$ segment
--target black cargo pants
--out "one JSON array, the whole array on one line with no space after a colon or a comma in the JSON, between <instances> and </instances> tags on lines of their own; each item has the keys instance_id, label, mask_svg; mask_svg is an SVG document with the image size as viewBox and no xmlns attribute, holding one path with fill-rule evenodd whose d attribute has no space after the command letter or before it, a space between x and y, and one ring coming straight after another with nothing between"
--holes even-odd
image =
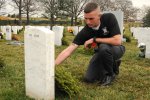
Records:
<instances>
[{"instance_id":1,"label":"black cargo pants","mask_svg":"<svg viewBox=\"0 0 150 100\"><path fill-rule=\"evenodd\" d=\"M89 82L93 82L97 80L101 80L100 81L107 75L111 75L110 76L114 74L115 74L115 72L119 71L119 68L116 68L120 66L116 66L115 61L120 59L123 55L125 51L125 47L121 45L122 46L114 46L107 44L100 44L96 50L95 49L95 53L90 62L86 73L85 76L85 80Z\"/></svg>"}]
</instances>

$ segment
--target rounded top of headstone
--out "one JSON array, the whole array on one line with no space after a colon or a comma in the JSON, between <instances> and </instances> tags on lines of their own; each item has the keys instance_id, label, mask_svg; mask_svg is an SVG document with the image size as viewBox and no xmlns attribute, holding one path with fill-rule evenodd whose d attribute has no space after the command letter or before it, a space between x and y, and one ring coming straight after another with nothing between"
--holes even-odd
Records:
<instances>
[{"instance_id":1,"label":"rounded top of headstone","mask_svg":"<svg viewBox=\"0 0 150 100\"><path fill-rule=\"evenodd\" d=\"M25 34L28 33L32 33L30 32L34 33L32 32L37 32L41 34L43 34L43 32L46 34L54 34L54 32L44 27L38 27L30 26L26 29L25 30Z\"/></svg>"}]
</instances>

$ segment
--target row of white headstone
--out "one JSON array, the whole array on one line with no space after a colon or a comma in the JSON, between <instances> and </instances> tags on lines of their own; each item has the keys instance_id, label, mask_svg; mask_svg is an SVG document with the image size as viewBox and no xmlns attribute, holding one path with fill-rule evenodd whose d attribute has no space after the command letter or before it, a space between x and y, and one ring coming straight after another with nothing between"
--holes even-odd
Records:
<instances>
[{"instance_id":1,"label":"row of white headstone","mask_svg":"<svg viewBox=\"0 0 150 100\"><path fill-rule=\"evenodd\" d=\"M22 26L1 26L0 28L3 34L4 32L6 35L6 40L11 40L12 38L12 33L15 34L17 34L19 30L20 30L24 27ZM64 26L54 26L53 25L52 30L55 34L55 45L60 46L62 45L62 41L64 30ZM50 30L51 27L49 26L25 26L25 30L26 30L31 27L40 28L46 28ZM74 32L76 32L76 36L77 34L83 27L84 26L78 28L79 29ZM78 26L74 26L77 28Z\"/></svg>"},{"instance_id":2,"label":"row of white headstone","mask_svg":"<svg viewBox=\"0 0 150 100\"><path fill-rule=\"evenodd\" d=\"M8 26L0 26L1 31L4 33L8 32L7 31L7 28L11 29L13 32L13 34L18 34L16 33L24 27L22 26L12 26L6 25Z\"/></svg>"},{"instance_id":3,"label":"row of white headstone","mask_svg":"<svg viewBox=\"0 0 150 100\"><path fill-rule=\"evenodd\" d=\"M5 32L6 36L5 39L8 40L12 40L12 33L15 34L16 34L24 27L22 26L12 26L6 25L8 26L0 26L0 28L3 35Z\"/></svg>"},{"instance_id":4,"label":"row of white headstone","mask_svg":"<svg viewBox=\"0 0 150 100\"><path fill-rule=\"evenodd\" d=\"M138 27L134 28L136 27L131 27L131 29L130 30L133 35L134 38L138 40L138 44L142 43L146 44L146 49L145 56L146 58L150 58L150 27L144 27L146 28L142 27Z\"/></svg>"}]
</instances>

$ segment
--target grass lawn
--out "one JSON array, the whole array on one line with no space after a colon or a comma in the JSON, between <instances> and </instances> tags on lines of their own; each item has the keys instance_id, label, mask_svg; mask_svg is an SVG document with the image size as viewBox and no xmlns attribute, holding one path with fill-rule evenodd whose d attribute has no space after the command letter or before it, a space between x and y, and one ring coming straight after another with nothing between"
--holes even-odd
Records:
<instances>
[{"instance_id":1,"label":"grass lawn","mask_svg":"<svg viewBox=\"0 0 150 100\"><path fill-rule=\"evenodd\" d=\"M80 93L75 96L70 98L65 96L56 96L56 100L109 100L150 100L150 92L149 94L150 88L150 59L140 58L138 57L138 53L139 51L135 40L132 40L131 43L122 43L124 44L126 48L126 52L122 59L122 62L120 68L120 73L112 85L107 87L99 86L99 85L95 83L91 84L87 84L83 82L82 81L83 75L84 75L87 68L87 66L92 55L88 53L84 50L83 46L79 47L74 53L74 54L62 63L61 66L65 68L66 71L71 72L73 76L74 76L79 80L79 84L81 88ZM0 100L33 100L25 96L25 83L24 78L25 73L24 58L24 47L22 46L14 46L5 44L9 41L1 40L0 41L0 66L3 65L3 67L0 67ZM60 47L56 47L56 57L63 49L67 47L66 46L62 46ZM23 37L22 33L18 36Z\"/></svg>"}]
</instances>

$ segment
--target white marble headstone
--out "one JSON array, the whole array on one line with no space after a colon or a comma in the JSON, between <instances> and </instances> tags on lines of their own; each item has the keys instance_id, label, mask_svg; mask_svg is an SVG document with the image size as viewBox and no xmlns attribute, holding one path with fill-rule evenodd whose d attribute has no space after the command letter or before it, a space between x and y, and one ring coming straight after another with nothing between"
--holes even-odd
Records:
<instances>
[{"instance_id":1,"label":"white marble headstone","mask_svg":"<svg viewBox=\"0 0 150 100\"><path fill-rule=\"evenodd\" d=\"M32 26L29 25L25 26L25 31L28 29L34 27Z\"/></svg>"},{"instance_id":2,"label":"white marble headstone","mask_svg":"<svg viewBox=\"0 0 150 100\"><path fill-rule=\"evenodd\" d=\"M118 22L121 33L122 37L123 40L123 20L124 16L122 11L105 11L102 13L113 13L115 16Z\"/></svg>"},{"instance_id":3,"label":"white marble headstone","mask_svg":"<svg viewBox=\"0 0 150 100\"><path fill-rule=\"evenodd\" d=\"M17 26L12 26L12 28L13 34L17 34L18 29Z\"/></svg>"},{"instance_id":4,"label":"white marble headstone","mask_svg":"<svg viewBox=\"0 0 150 100\"><path fill-rule=\"evenodd\" d=\"M54 32L50 31L49 29L43 28L30 27L25 30L25 79L26 95L32 98L39 100L54 100L55 95L54 90L55 86L54 85Z\"/></svg>"},{"instance_id":5,"label":"white marble headstone","mask_svg":"<svg viewBox=\"0 0 150 100\"><path fill-rule=\"evenodd\" d=\"M46 28L50 30L51 28L51 26L43 26Z\"/></svg>"},{"instance_id":6,"label":"white marble headstone","mask_svg":"<svg viewBox=\"0 0 150 100\"><path fill-rule=\"evenodd\" d=\"M62 45L62 40L64 28L64 26L54 26L53 25L52 30L55 34L55 45L60 46Z\"/></svg>"},{"instance_id":7,"label":"white marble headstone","mask_svg":"<svg viewBox=\"0 0 150 100\"><path fill-rule=\"evenodd\" d=\"M142 43L141 42L145 44L146 44L146 49L145 56L146 58L150 58L150 28L138 27L134 28L133 29L133 35L135 39L137 39L138 44Z\"/></svg>"},{"instance_id":8,"label":"white marble headstone","mask_svg":"<svg viewBox=\"0 0 150 100\"><path fill-rule=\"evenodd\" d=\"M6 33L6 26L1 26L1 31L4 33Z\"/></svg>"},{"instance_id":9,"label":"white marble headstone","mask_svg":"<svg viewBox=\"0 0 150 100\"><path fill-rule=\"evenodd\" d=\"M78 34L79 30L78 26L73 26L73 30L74 30L73 34L76 35Z\"/></svg>"},{"instance_id":10,"label":"white marble headstone","mask_svg":"<svg viewBox=\"0 0 150 100\"><path fill-rule=\"evenodd\" d=\"M6 29L6 40L12 40L12 35L11 30L11 26L7 26L5 27Z\"/></svg>"},{"instance_id":11,"label":"white marble headstone","mask_svg":"<svg viewBox=\"0 0 150 100\"><path fill-rule=\"evenodd\" d=\"M23 26L17 26L17 30L19 31L23 29Z\"/></svg>"}]
</instances>

